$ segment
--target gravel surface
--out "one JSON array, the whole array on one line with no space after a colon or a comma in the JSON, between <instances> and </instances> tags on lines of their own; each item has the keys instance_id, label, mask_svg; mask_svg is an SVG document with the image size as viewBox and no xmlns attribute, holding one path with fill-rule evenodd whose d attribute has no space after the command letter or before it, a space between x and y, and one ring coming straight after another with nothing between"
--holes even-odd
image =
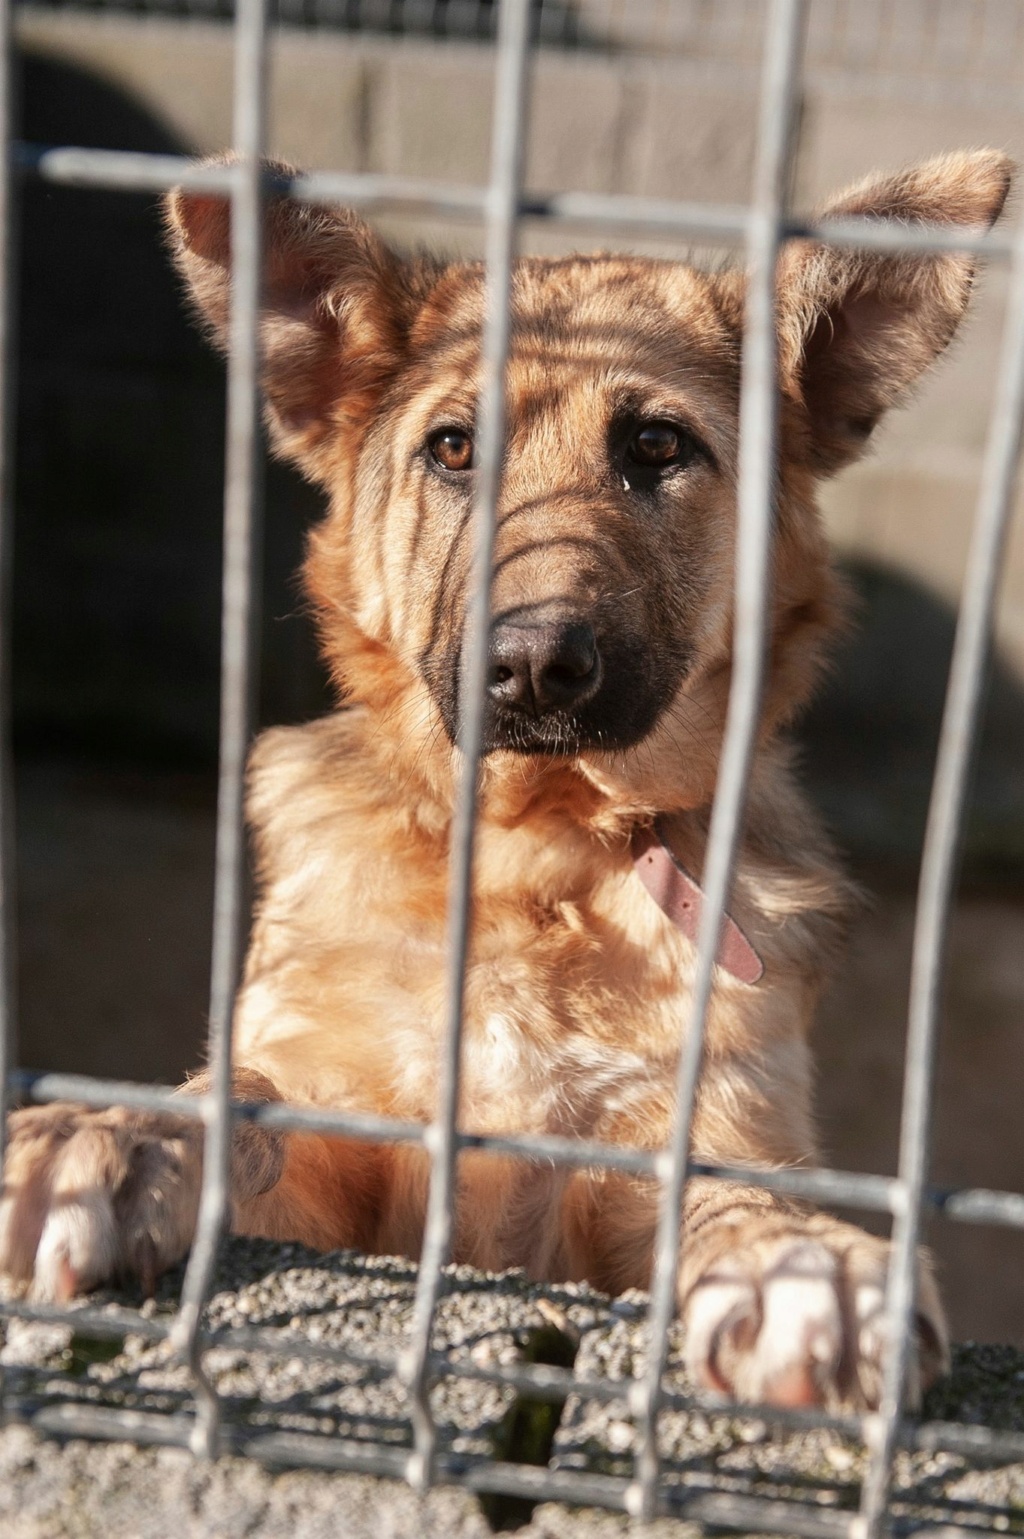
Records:
<instances>
[{"instance_id":1,"label":"gravel surface","mask_svg":"<svg viewBox=\"0 0 1024 1539\"><path fill-rule=\"evenodd\" d=\"M619 1514L472 1496L443 1487L420 1499L398 1481L304 1469L229 1455L211 1465L178 1448L44 1439L28 1426L9 1423L0 1434L0 1533L7 1539L297 1539L486 1539L498 1526L533 1539L670 1539L698 1533L693 1524L668 1519L633 1527ZM387 1364L351 1365L299 1355L303 1343L384 1355L399 1348L411 1315L416 1269L404 1261L339 1253L324 1257L293 1247L233 1238L225 1243L208 1319L210 1331L256 1327L277 1339L275 1354L214 1345L206 1366L223 1399L230 1436L242 1441L302 1435L392 1446L397 1457L410 1443L408 1398ZM582 1375L624 1379L642 1368L646 1300L638 1293L611 1300L583 1286L537 1286L515 1273L495 1277L453 1267L437 1320L434 1347L452 1361L481 1366L526 1360L569 1363ZM667 1410L661 1419L666 1481L689 1501L771 1493L791 1503L840 1513L856 1505L865 1456L860 1448L830 1430L796 1433L711 1413ZM614 1475L629 1475L635 1434L624 1402L570 1398L560 1414L484 1381L446 1378L432 1392L442 1451L473 1464L497 1457ZM179 1418L193 1409L190 1377L166 1345L135 1335L104 1342L70 1328L12 1321L0 1352L10 1406L25 1409L67 1401ZM896 1469L894 1508L903 1528L933 1537L981 1531L1024 1534L1024 1464L935 1452L903 1452ZM1024 1432L1024 1354L1008 1347L957 1347L953 1375L928 1398L926 1417ZM171 1312L181 1277L172 1272L144 1311L157 1317ZM142 1301L128 1292L105 1292L88 1301L105 1312ZM687 1387L673 1364L674 1387Z\"/></svg>"}]
</instances>

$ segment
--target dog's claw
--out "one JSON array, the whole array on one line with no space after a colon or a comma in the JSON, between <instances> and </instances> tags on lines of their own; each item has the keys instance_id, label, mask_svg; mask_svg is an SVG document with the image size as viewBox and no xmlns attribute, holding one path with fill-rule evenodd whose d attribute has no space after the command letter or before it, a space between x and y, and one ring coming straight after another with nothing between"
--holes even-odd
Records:
<instances>
[{"instance_id":1,"label":"dog's claw","mask_svg":"<svg viewBox=\"0 0 1024 1539\"><path fill-rule=\"evenodd\" d=\"M743 1400L785 1407L876 1408L880 1391L884 1343L879 1323L888 1251L886 1244L838 1222L810 1219L807 1232L761 1238L755 1232L737 1237L735 1248L693 1283L683 1301L687 1369L698 1384ZM930 1277L922 1270L922 1327L912 1386L925 1385L941 1372L947 1356L942 1316Z\"/></svg>"},{"instance_id":2,"label":"dog's claw","mask_svg":"<svg viewBox=\"0 0 1024 1539\"><path fill-rule=\"evenodd\" d=\"M34 1298L60 1303L120 1276L138 1275L145 1294L152 1296L160 1272L186 1252L194 1226L201 1170L201 1133L192 1123L171 1114L141 1114L115 1109L99 1112L63 1103L11 1115L4 1178L4 1206L0 1231L0 1271L29 1284Z\"/></svg>"}]
</instances>

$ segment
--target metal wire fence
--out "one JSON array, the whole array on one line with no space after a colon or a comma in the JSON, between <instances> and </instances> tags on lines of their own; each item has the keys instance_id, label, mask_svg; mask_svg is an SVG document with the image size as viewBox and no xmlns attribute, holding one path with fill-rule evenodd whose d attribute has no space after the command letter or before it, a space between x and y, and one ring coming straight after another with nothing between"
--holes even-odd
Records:
<instances>
[{"instance_id":1,"label":"metal wire fence","mask_svg":"<svg viewBox=\"0 0 1024 1539\"><path fill-rule=\"evenodd\" d=\"M73 1322L97 1334L168 1338L192 1366L197 1410L189 1421L82 1405L51 1406L37 1424L53 1432L187 1445L210 1457L225 1445L221 1401L204 1368L204 1311L227 1210L232 1122L422 1145L431 1162L428 1214L411 1335L393 1361L411 1399L412 1450L281 1433L250 1438L245 1451L296 1463L393 1475L421 1488L452 1479L479 1490L608 1505L641 1517L678 1509L662 1477L657 1432L663 1407L694 1402L664 1387L685 1181L697 1170L817 1201L878 1210L893 1217L884 1394L877 1414L835 1418L771 1409L772 1422L836 1427L864 1440L871 1455L859 1514L803 1512L800 1532L865 1538L885 1528L894 1452L899 1444L1024 1459L1024 1436L956 1425L919 1427L904 1416L918 1237L926 1207L958 1221L1024 1227L1024 1194L981 1190L936 1191L927 1185L931 1093L940 979L969 760L1024 421L1024 232L981 235L858 220L812 225L793 217L787 202L806 13L806 0L770 0L765 15L758 157L750 206L701 205L578 194L525 198L521 183L531 32L531 0L503 0L498 10L491 180L486 188L327 172L293 177L286 191L297 200L483 221L486 230L487 316L484 340L474 587L466 649L462 773L451 851L447 1021L437 1114L430 1126L291 1105L248 1106L231 1103L231 1021L244 927L243 776L250 729L251 659L259 535L258 340L267 0L238 0L233 165L202 168L178 158L19 144L0 158L0 223L7 234L0 257L0 398L11 421L11 184L16 173L85 186L126 189L214 188L230 195L234 262L228 390L221 742L208 1094L184 1101L157 1087L16 1069L9 841L14 817L8 776L7 679L3 677L2 856L0 880L0 1093L43 1103L59 1099L167 1111L205 1124L205 1156L198 1228L176 1317L168 1323L129 1309L73 1312L23 1301L0 1304L7 1318ZM676 1122L671 1146L658 1152L602 1146L565 1137L464 1134L456 1123L486 666L489 576L502 453L510 271L523 220L744 244L750 277L743 357L733 684L709 841L692 1015L678 1072ZM775 450L774 272L780 245L797 234L843 246L886 251L969 250L1013 265L1004 344L951 673L923 859L916 927L899 1168L894 1178L831 1170L739 1171L688 1164L690 1131L718 941L731 883L762 686ZM432 1352L432 1327L450 1246L457 1155L470 1147L579 1167L603 1167L654 1177L662 1187L646 1371L626 1389L639 1434L633 1479L504 1463L466 1465L439 1451L429 1389L440 1374L456 1373L514 1387L541 1399L620 1397L624 1386L553 1367L452 1365ZM792 1511L781 1520L770 1499L719 1496L686 1509L719 1526L793 1529ZM12 527L7 431L0 435L0 577L6 594ZM10 124L11 3L0 0L0 117ZM361 1354L290 1339L270 1350L359 1364ZM252 1332L221 1332L217 1345L252 1344ZM757 1407L735 1406L737 1419L764 1416Z\"/></svg>"}]
</instances>

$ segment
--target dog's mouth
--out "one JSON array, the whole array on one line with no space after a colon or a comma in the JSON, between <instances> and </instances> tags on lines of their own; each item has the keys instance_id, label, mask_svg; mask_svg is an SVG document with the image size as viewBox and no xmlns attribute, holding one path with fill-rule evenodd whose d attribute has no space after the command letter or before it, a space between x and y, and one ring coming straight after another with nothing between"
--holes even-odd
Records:
<instances>
[{"instance_id":1,"label":"dog's mouth","mask_svg":"<svg viewBox=\"0 0 1024 1539\"><path fill-rule=\"evenodd\" d=\"M680 660L652 655L651 648L624 634L598 634L589 620L575 615L525 623L496 622L491 628L482 750L488 754L502 750L525 755L572 757L589 750L619 750L635 746L649 733L676 690L685 669ZM458 653L438 677L426 675L451 742L458 742L462 704Z\"/></svg>"}]
</instances>

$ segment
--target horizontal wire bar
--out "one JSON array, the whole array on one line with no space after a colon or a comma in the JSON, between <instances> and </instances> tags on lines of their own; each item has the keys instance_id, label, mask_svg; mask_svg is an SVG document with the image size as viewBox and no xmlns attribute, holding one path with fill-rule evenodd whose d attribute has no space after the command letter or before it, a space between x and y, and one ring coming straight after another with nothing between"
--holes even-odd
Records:
<instances>
[{"instance_id":1,"label":"horizontal wire bar","mask_svg":"<svg viewBox=\"0 0 1024 1539\"><path fill-rule=\"evenodd\" d=\"M743 205L699 203L573 192L523 195L518 204L518 218L574 227L735 243L746 237L750 214ZM164 191L178 185L228 195L236 182L233 166L203 165L188 157L18 143L13 150L15 168L54 183L129 191ZM370 173L308 172L289 177L268 172L268 187L304 203L338 203L364 210L402 211L446 219L481 221L486 215L486 188ZM994 260L1009 260L1013 251L1013 237L1000 230L987 231L874 219L815 220L794 218L782 222L783 236L809 238L834 246L881 251L956 251L973 253Z\"/></svg>"},{"instance_id":2,"label":"horizontal wire bar","mask_svg":"<svg viewBox=\"0 0 1024 1539\"><path fill-rule=\"evenodd\" d=\"M495 1461L469 1463L466 1458L444 1452L436 1458L435 1479L477 1491L624 1509L628 1482L620 1477ZM315 1468L403 1479L409 1459L407 1448L287 1431L246 1436L235 1429L225 1429L225 1448L271 1466ZM146 1445L189 1447L193 1436L191 1417L119 1410L68 1402L39 1410L29 1418L29 1424L40 1431L63 1438L82 1437L114 1441L128 1439ZM707 1508L710 1503L724 1526L729 1526L728 1512L737 1513L736 1498L724 1497L721 1503L713 1502L718 1493L663 1493L661 1504L663 1512ZM783 1505L768 1497L745 1499L742 1526L746 1525L753 1509L763 1530L771 1524L771 1514ZM802 1515L798 1504L786 1503L795 1518ZM809 1532L802 1525L790 1525L789 1532ZM812 1531L835 1535L836 1528Z\"/></svg>"},{"instance_id":3,"label":"horizontal wire bar","mask_svg":"<svg viewBox=\"0 0 1024 1539\"><path fill-rule=\"evenodd\" d=\"M584 1502L624 1510L626 1483L619 1477L566 1470L554 1470L546 1466L528 1466L496 1461L471 1465L460 1471L450 1457L439 1459L440 1475L477 1492L507 1493L535 1500L554 1500L576 1504Z\"/></svg>"},{"instance_id":4,"label":"horizontal wire bar","mask_svg":"<svg viewBox=\"0 0 1024 1539\"><path fill-rule=\"evenodd\" d=\"M898 1178L821 1168L764 1170L690 1162L689 1174L741 1182L809 1201L827 1201L845 1206L892 1213L901 1211L902 1189ZM115 1106L179 1115L188 1120L203 1121L207 1114L205 1097L187 1097L172 1088L62 1074L17 1070L8 1078L11 1091L38 1104L69 1099L97 1109ZM639 1175L657 1176L664 1153L551 1135L458 1133L460 1148L579 1167L601 1166ZM302 1107L286 1103L231 1103L235 1118L286 1131L316 1132L371 1141L426 1143L430 1126L368 1114ZM1024 1194L977 1188L936 1189L927 1192L926 1201L944 1218L958 1222L1024 1228Z\"/></svg>"},{"instance_id":5,"label":"horizontal wire bar","mask_svg":"<svg viewBox=\"0 0 1024 1539\"><path fill-rule=\"evenodd\" d=\"M453 1360L448 1354L434 1352L429 1359L432 1381L448 1378L490 1383L547 1402L562 1401L574 1394L587 1399L607 1402L628 1399L637 1381L579 1377L570 1370L543 1364L483 1364ZM853 1438L865 1438L865 1419L854 1415L831 1415L820 1411L736 1402L713 1392L688 1392L665 1389L661 1402L671 1409L746 1421L769 1421L774 1425L802 1431L825 1428ZM269 1338L259 1326L231 1327L208 1333L203 1343L209 1348L252 1351L283 1358L294 1357L358 1367L397 1369L401 1356L401 1347L384 1347L366 1351L279 1335Z\"/></svg>"},{"instance_id":6,"label":"horizontal wire bar","mask_svg":"<svg viewBox=\"0 0 1024 1539\"><path fill-rule=\"evenodd\" d=\"M235 1102L236 1115L241 1120L257 1122L261 1125L286 1131L297 1130L329 1134L344 1131L350 1136L374 1142L388 1141L426 1144L429 1140L429 1126L386 1117L355 1112L338 1113L320 1109L295 1107L285 1103L248 1103L240 1109ZM348 1125L343 1131L339 1125L342 1121Z\"/></svg>"},{"instance_id":7,"label":"horizontal wire bar","mask_svg":"<svg viewBox=\"0 0 1024 1539\"><path fill-rule=\"evenodd\" d=\"M95 1108L124 1105L137 1109L172 1113L199 1122L206 1116L204 1097L186 1097L174 1090L119 1081L94 1080L85 1076L20 1071L12 1073L10 1084L16 1092L38 1103L60 1100L78 1101ZM891 1177L817 1169L759 1170L691 1162L690 1173L737 1180L807 1199L829 1197L842 1204L892 1212L899 1207L898 1183ZM458 1133L459 1147L574 1166L598 1165L641 1175L656 1176L665 1153L613 1146L552 1135L501 1135ZM378 1141L426 1142L430 1126L360 1113L313 1109L282 1103L232 1103L235 1118L287 1131L311 1131ZM952 1208L954 1193L942 1193L943 1208Z\"/></svg>"},{"instance_id":8,"label":"horizontal wire bar","mask_svg":"<svg viewBox=\"0 0 1024 1539\"><path fill-rule=\"evenodd\" d=\"M850 1533L855 1514L777 1498L670 1487L660 1493L660 1511L713 1526L832 1539ZM437 1480L473 1490L624 1509L628 1482L621 1477L495 1461L469 1463L465 1457L442 1452L437 1459ZM408 1458L408 1448L286 1431L247 1435L243 1429L227 1427L224 1439L225 1449L273 1467L317 1468L403 1479ZM10 1411L38 1431L61 1438L81 1437L110 1441L129 1440L143 1445L190 1447L194 1419L186 1415L127 1410L67 1402L35 1409L36 1402L11 1397ZM950 1451L1011 1461L1024 1457L1024 1434L996 1433L968 1425L936 1423L908 1430L901 1442L920 1451Z\"/></svg>"},{"instance_id":9,"label":"horizontal wire bar","mask_svg":"<svg viewBox=\"0 0 1024 1539\"><path fill-rule=\"evenodd\" d=\"M190 1448L195 1426L194 1417L177 1414L132 1411L124 1408L110 1408L67 1402L41 1408L28 1418L30 1426L39 1431L62 1438L81 1437L114 1441L131 1441L139 1444Z\"/></svg>"},{"instance_id":10,"label":"horizontal wire bar","mask_svg":"<svg viewBox=\"0 0 1024 1539\"><path fill-rule=\"evenodd\" d=\"M894 220L861 217L857 218L811 220L796 218L784 222L783 230L786 237L803 237L834 246L884 252L967 252L1008 262L1014 254L1014 237L1002 230L991 232L979 227L957 227L928 223L909 224Z\"/></svg>"},{"instance_id":11,"label":"horizontal wire bar","mask_svg":"<svg viewBox=\"0 0 1024 1539\"><path fill-rule=\"evenodd\" d=\"M455 1361L445 1353L431 1353L429 1366L432 1382L447 1378L494 1384L546 1402L560 1402L573 1395L609 1403L628 1397L636 1381L582 1378L565 1369L541 1364L481 1364ZM367 1351L275 1332L273 1327L245 1326L200 1332L203 1350L244 1351L286 1360L292 1358L349 1367L397 1372L402 1348L384 1345ZM172 1336L173 1318L155 1319L127 1310L63 1309L59 1306L18 1302L0 1304L0 1313L25 1322L67 1326L82 1335L112 1340L135 1334L155 1342ZM813 1411L736 1403L710 1392L696 1394L665 1389L662 1403L673 1409L750 1421L770 1420L774 1425L799 1430L828 1428L854 1438L863 1438L863 1421L855 1416L832 1416Z\"/></svg>"},{"instance_id":12,"label":"horizontal wire bar","mask_svg":"<svg viewBox=\"0 0 1024 1539\"><path fill-rule=\"evenodd\" d=\"M744 1167L720 1166L690 1161L687 1168L687 1175L705 1175L744 1183L808 1201L840 1203L844 1206L897 1213L904 1203L899 1181L891 1177L821 1168L748 1169Z\"/></svg>"},{"instance_id":13,"label":"horizontal wire bar","mask_svg":"<svg viewBox=\"0 0 1024 1539\"><path fill-rule=\"evenodd\" d=\"M205 1114L203 1097L184 1097L173 1087L124 1081L97 1079L85 1075L43 1072L19 1069L13 1071L8 1078L8 1087L17 1096L39 1104L67 1100L81 1103L93 1109L121 1106L132 1109L179 1114L188 1120L203 1121Z\"/></svg>"},{"instance_id":14,"label":"horizontal wire bar","mask_svg":"<svg viewBox=\"0 0 1024 1539\"><path fill-rule=\"evenodd\" d=\"M661 1155L657 1152L630 1148L617 1149L594 1141L573 1139L556 1135L477 1134L459 1132L456 1136L461 1148L520 1157L527 1156L555 1164L582 1167L597 1165L639 1175L655 1175Z\"/></svg>"},{"instance_id":15,"label":"horizontal wire bar","mask_svg":"<svg viewBox=\"0 0 1024 1539\"><path fill-rule=\"evenodd\" d=\"M568 1370L541 1365L483 1365L456 1363L438 1353L433 1365L439 1377L492 1383L536 1400L561 1401L573 1395L606 1403L627 1400L637 1380L581 1379ZM855 1441L868 1442L876 1415L831 1415L806 1409L733 1402L709 1393L693 1394L666 1389L662 1403L666 1409L743 1422L762 1422L774 1429L795 1431L826 1430ZM922 1452L950 1452L1014 1462L1024 1461L1024 1432L1004 1431L969 1423L903 1421L896 1442L905 1449ZM319 1357L322 1361L356 1367L394 1368L398 1353L388 1348L377 1354L304 1341L284 1343L277 1340L252 1345L249 1338L262 1337L258 1329L241 1327L204 1335L205 1349L256 1350L279 1357ZM138 1333L141 1324L151 1339L165 1338L169 1331L160 1320L125 1321L91 1312L89 1332L107 1339ZM86 1407L108 1417L133 1418L149 1416L123 1407ZM36 1306L45 1323L59 1323L40 1306ZM78 1409L78 1401L57 1407L60 1411ZM161 1412L155 1419L184 1421Z\"/></svg>"},{"instance_id":16,"label":"horizontal wire bar","mask_svg":"<svg viewBox=\"0 0 1024 1539\"><path fill-rule=\"evenodd\" d=\"M729 1493L708 1492L690 1497L683 1506L684 1515L708 1527L726 1528L748 1533L777 1533L797 1539L844 1539L853 1532L856 1514L833 1510L811 1503L799 1503L766 1496L740 1496Z\"/></svg>"},{"instance_id":17,"label":"horizontal wire bar","mask_svg":"<svg viewBox=\"0 0 1024 1539\"><path fill-rule=\"evenodd\" d=\"M140 1335L154 1341L166 1340L172 1328L172 1321L147 1316L130 1309L99 1309L85 1304L78 1306L72 1304L56 1305L18 1300L0 1300L0 1318L9 1318L35 1324L67 1325L77 1332L102 1339L116 1339L129 1335Z\"/></svg>"},{"instance_id":18,"label":"horizontal wire bar","mask_svg":"<svg viewBox=\"0 0 1024 1539\"><path fill-rule=\"evenodd\" d=\"M465 1457L444 1453L437 1457L435 1478L444 1483L462 1486L478 1493L494 1493L624 1510L628 1483L621 1477L496 1461L469 1463ZM296 1467L358 1473L403 1479L409 1455L405 1448L294 1432L270 1433L247 1437L225 1428L225 1446L271 1467ZM754 1525L762 1531L808 1535L810 1539L833 1539L848 1532L848 1525L840 1527L841 1515L794 1502L780 1502L770 1497L736 1497L729 1494L671 1489L662 1493L661 1509L665 1514L682 1515L723 1527L742 1528ZM70 1403L37 1411L29 1423L38 1430L59 1437L84 1437L118 1441L127 1438L146 1445L189 1447L192 1436L191 1418L142 1412L128 1412Z\"/></svg>"},{"instance_id":19,"label":"horizontal wire bar","mask_svg":"<svg viewBox=\"0 0 1024 1539\"><path fill-rule=\"evenodd\" d=\"M1024 1229L1024 1194L978 1189L952 1189L948 1191L932 1191L926 1194L926 1200L942 1217L960 1222L996 1225Z\"/></svg>"},{"instance_id":20,"label":"horizontal wire bar","mask_svg":"<svg viewBox=\"0 0 1024 1539\"><path fill-rule=\"evenodd\" d=\"M363 1445L351 1439L332 1438L293 1432L266 1433L245 1441L244 1452L250 1457L268 1465L312 1467L345 1471L355 1471L404 1480L409 1454L407 1446Z\"/></svg>"},{"instance_id":21,"label":"horizontal wire bar","mask_svg":"<svg viewBox=\"0 0 1024 1539\"><path fill-rule=\"evenodd\" d=\"M570 1370L542 1364L483 1364L453 1361L446 1353L435 1353L431 1360L432 1377L491 1383L541 1401L559 1402L573 1395L606 1403L627 1400L638 1381L579 1377ZM792 1431L827 1430L855 1440L867 1441L875 1416L829 1415L815 1410L736 1402L709 1393L683 1392L665 1388L661 1403L668 1409L747 1422L763 1422ZM249 1326L202 1332L203 1349L243 1350L283 1359L295 1358L352 1367L397 1370L400 1348L385 1346L370 1351L273 1333L273 1329ZM169 1337L173 1320L146 1317L133 1311L74 1308L11 1301L0 1304L0 1314L31 1323L67 1325L80 1334L109 1340L137 1334L155 1342ZM994 1431L982 1426L948 1422L902 1423L897 1440L901 1446L924 1451L946 1451L1024 1460L1024 1433Z\"/></svg>"},{"instance_id":22,"label":"horizontal wire bar","mask_svg":"<svg viewBox=\"0 0 1024 1539\"><path fill-rule=\"evenodd\" d=\"M12 169L23 174L34 174L43 180L60 184L128 191L165 191L179 185L191 190L230 193L236 181L233 167L223 164L204 165L190 157L141 152L44 145L15 141L11 147Z\"/></svg>"},{"instance_id":23,"label":"horizontal wire bar","mask_svg":"<svg viewBox=\"0 0 1024 1539\"><path fill-rule=\"evenodd\" d=\"M637 1381L578 1378L568 1370L542 1365L483 1365L455 1362L438 1353L431 1365L436 1377L488 1382L540 1401L563 1401L572 1395L608 1403L627 1400ZM182 1446L189 1446L192 1418L67 1402L35 1410L37 1402L12 1396L7 1411L25 1422L53 1421L50 1430L67 1432L71 1420L83 1436L126 1437L142 1442L181 1440ZM665 1389L662 1404L667 1409L744 1422L761 1422L786 1431L828 1430L855 1441L868 1442L876 1416L837 1416L796 1408L737 1403L708 1394L691 1394ZM896 1439L900 1447L923 1452L948 1452L1009 1462L1024 1461L1024 1433L999 1431L973 1424L949 1422L902 1423ZM388 1348L372 1353L312 1342L271 1337L252 1326L203 1334L204 1349L251 1350L275 1356L308 1358L347 1366L395 1369L398 1352ZM82 1333L109 1339L139 1333L154 1341L168 1337L171 1322L148 1319L129 1312L61 1311L56 1306L3 1304L2 1313L36 1323L79 1324ZM173 1435L147 1434L147 1424L174 1424L178 1430ZM93 1419L96 1425L88 1429L84 1422ZM252 1440L247 1440L246 1452L252 1452ZM404 1459L396 1474L404 1474ZM226 1429L229 1445L233 1433Z\"/></svg>"},{"instance_id":24,"label":"horizontal wire bar","mask_svg":"<svg viewBox=\"0 0 1024 1539\"><path fill-rule=\"evenodd\" d=\"M959 1423L933 1422L910 1429L911 1435L909 1439L902 1433L898 1439L904 1446L908 1444L918 1451L959 1453L969 1457L981 1455L1006 1462L1024 1462L1024 1433L991 1429L987 1426Z\"/></svg>"}]
</instances>

